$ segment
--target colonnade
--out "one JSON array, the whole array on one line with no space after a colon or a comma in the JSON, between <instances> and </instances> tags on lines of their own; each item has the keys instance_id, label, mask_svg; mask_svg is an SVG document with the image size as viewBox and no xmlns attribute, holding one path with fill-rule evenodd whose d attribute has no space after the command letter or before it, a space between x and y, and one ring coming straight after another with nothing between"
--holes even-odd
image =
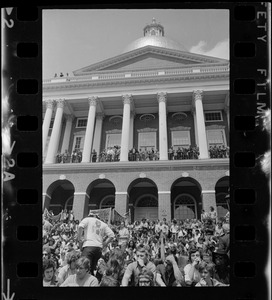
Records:
<instances>
[{"instance_id":1,"label":"colonnade","mask_svg":"<svg viewBox=\"0 0 272 300\"><path fill-rule=\"evenodd\" d=\"M46 106L46 110L43 125L43 151L45 151L46 142L48 137L49 129L54 107L56 104L56 111L51 135L44 164L50 164L55 163L55 159L59 145L62 122L64 111L65 99L61 99L53 100L45 100ZM99 99L96 95L88 98L89 107L87 124L82 156L82 163L86 163L90 162L92 149L99 149L101 139L103 118L103 114L95 112ZM206 134L204 113L203 108L203 91L199 90L194 90L192 94L193 95L192 108L194 119L196 138L200 153L198 158L203 159L209 158ZM122 127L121 146L120 161L128 161L128 152L132 145L134 113L132 110L133 96L129 94L122 95L123 105L123 118ZM159 112L159 146L160 160L168 160L167 120L167 92L158 92L157 97ZM71 133L73 116L69 115L66 118L66 123L64 135L64 141L62 146L62 150L68 149L69 139Z\"/></svg>"}]
</instances>

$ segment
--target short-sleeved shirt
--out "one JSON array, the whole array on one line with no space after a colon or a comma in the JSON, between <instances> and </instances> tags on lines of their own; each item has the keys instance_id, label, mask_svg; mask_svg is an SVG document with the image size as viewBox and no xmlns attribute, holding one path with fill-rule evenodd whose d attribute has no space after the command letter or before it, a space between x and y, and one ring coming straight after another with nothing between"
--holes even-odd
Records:
<instances>
[{"instance_id":1,"label":"short-sleeved shirt","mask_svg":"<svg viewBox=\"0 0 272 300\"><path fill-rule=\"evenodd\" d=\"M129 264L126 269L124 276L125 277L131 278L131 282L133 286L136 286L138 282L138 277L143 268L145 267L147 270L153 272L155 275L156 268L155 264L149 261L144 267L142 267L139 265L137 261L136 261Z\"/></svg>"},{"instance_id":2,"label":"short-sleeved shirt","mask_svg":"<svg viewBox=\"0 0 272 300\"><path fill-rule=\"evenodd\" d=\"M80 222L79 227L82 227L84 230L84 240L83 247L91 246L95 247L99 247L102 248L102 245L104 237L114 237L114 233L113 232L107 224L93 217L88 217L86 218L85 218Z\"/></svg>"},{"instance_id":3,"label":"short-sleeved shirt","mask_svg":"<svg viewBox=\"0 0 272 300\"><path fill-rule=\"evenodd\" d=\"M99 286L99 284L97 278L89 274L86 274L86 279L83 283L82 285L79 285L76 280L76 274L72 275L70 275L60 286L60 287L83 286Z\"/></svg>"},{"instance_id":4,"label":"short-sleeved shirt","mask_svg":"<svg viewBox=\"0 0 272 300\"><path fill-rule=\"evenodd\" d=\"M185 281L186 282L190 281L192 282L196 283L200 281L201 278L200 275L199 271L195 269L194 272L193 276L193 280L191 281L191 280L189 276L189 271L192 265L190 264L192 263L188 264L184 267Z\"/></svg>"}]
</instances>

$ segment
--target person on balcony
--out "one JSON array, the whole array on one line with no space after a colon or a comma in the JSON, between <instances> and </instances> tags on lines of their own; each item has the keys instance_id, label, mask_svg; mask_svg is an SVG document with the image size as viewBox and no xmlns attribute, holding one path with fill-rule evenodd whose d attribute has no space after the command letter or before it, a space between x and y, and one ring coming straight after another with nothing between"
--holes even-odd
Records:
<instances>
[{"instance_id":1,"label":"person on balcony","mask_svg":"<svg viewBox=\"0 0 272 300\"><path fill-rule=\"evenodd\" d=\"M93 162L96 162L97 158L97 153L94 148L91 155L92 159L90 160Z\"/></svg>"}]
</instances>

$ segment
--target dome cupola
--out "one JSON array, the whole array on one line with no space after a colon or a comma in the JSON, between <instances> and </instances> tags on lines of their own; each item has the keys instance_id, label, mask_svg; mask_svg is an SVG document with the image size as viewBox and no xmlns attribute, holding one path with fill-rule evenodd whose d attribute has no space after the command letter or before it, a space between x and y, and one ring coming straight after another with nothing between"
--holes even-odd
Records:
<instances>
[{"instance_id":1,"label":"dome cupola","mask_svg":"<svg viewBox=\"0 0 272 300\"><path fill-rule=\"evenodd\" d=\"M176 50L189 52L188 51L182 44L181 44L165 36L164 35L164 28L161 24L157 23L155 18L153 18L151 24L145 26L143 30L144 34L144 36L134 41L127 46L123 52L124 53L147 46L154 46L159 47Z\"/></svg>"}]
</instances>

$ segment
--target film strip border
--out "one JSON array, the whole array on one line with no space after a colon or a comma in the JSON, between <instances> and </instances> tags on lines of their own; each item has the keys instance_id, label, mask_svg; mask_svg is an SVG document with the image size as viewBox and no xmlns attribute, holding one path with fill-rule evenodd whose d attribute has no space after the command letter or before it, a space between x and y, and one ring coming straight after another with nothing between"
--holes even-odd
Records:
<instances>
[{"instance_id":1,"label":"film strip border","mask_svg":"<svg viewBox=\"0 0 272 300\"><path fill-rule=\"evenodd\" d=\"M2 254L3 270L2 283L4 299L58 299L62 293L53 289L42 289L42 269L41 265L42 233L41 227L42 203L42 157L41 153L42 119L42 77L41 73L42 57L42 7L27 7L23 8L2 8L2 58L4 62L2 86L2 107L4 115L2 122L2 134L3 150L3 161L2 241ZM206 8L230 9L231 58L230 62L231 78L230 90L231 104L231 158L231 186L230 190L231 208L231 287L220 291L208 291L207 297L212 298L248 300L269 298L269 283L266 272L268 262L269 244L269 228L268 213L270 209L268 181L260 166L260 157L269 149L269 139L262 127L262 116L264 111L270 107L270 55L269 42L271 33L269 19L270 9L267 3L209 4L203 3ZM80 297L82 290L72 291L68 297ZM196 291L187 289L184 294L194 296ZM181 8L200 8L192 4ZM7 130L7 142L3 134L3 129ZM200 291L205 298L205 290ZM159 292L162 297L168 294Z\"/></svg>"}]
</instances>

